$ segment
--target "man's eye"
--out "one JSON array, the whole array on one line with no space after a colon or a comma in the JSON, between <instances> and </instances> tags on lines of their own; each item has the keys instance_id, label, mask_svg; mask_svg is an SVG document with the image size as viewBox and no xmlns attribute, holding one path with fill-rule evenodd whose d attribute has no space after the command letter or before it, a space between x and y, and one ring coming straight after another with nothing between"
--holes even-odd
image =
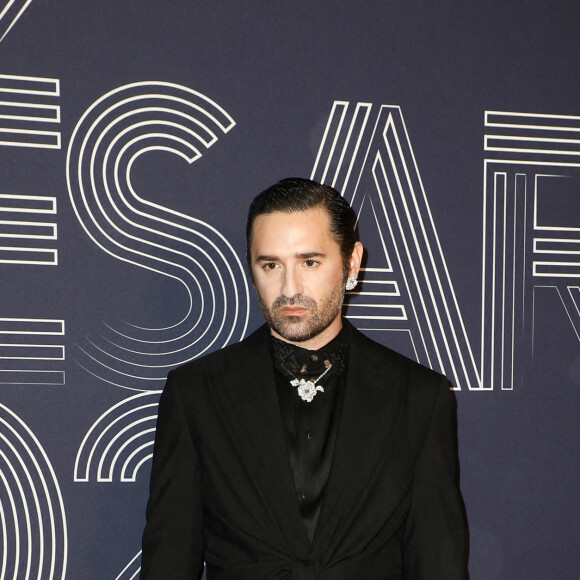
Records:
<instances>
[{"instance_id":1,"label":"man's eye","mask_svg":"<svg viewBox=\"0 0 580 580\"><path fill-rule=\"evenodd\" d=\"M267 263L266 263L262 266L264 270L271 270L275 269L276 265L275 263L271 262Z\"/></svg>"},{"instance_id":2,"label":"man's eye","mask_svg":"<svg viewBox=\"0 0 580 580\"><path fill-rule=\"evenodd\" d=\"M316 266L318 263L319 262L313 259L308 259L304 262L306 266L310 268Z\"/></svg>"}]
</instances>

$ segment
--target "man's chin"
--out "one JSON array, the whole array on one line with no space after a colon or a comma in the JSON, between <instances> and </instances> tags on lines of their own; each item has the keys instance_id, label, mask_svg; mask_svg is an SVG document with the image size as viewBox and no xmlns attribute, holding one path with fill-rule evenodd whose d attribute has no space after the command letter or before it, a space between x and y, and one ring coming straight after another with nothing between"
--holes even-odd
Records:
<instances>
[{"instance_id":1,"label":"man's chin","mask_svg":"<svg viewBox=\"0 0 580 580\"><path fill-rule=\"evenodd\" d=\"M293 342L302 342L308 340L318 333L313 331L313 330L301 317L293 316L287 316L283 324L276 324L273 326L273 330L284 339Z\"/></svg>"},{"instance_id":2,"label":"man's chin","mask_svg":"<svg viewBox=\"0 0 580 580\"><path fill-rule=\"evenodd\" d=\"M300 331L296 329L274 328L275 332L284 339L289 341L296 342L302 342L312 338L312 333L309 331Z\"/></svg>"}]
</instances>

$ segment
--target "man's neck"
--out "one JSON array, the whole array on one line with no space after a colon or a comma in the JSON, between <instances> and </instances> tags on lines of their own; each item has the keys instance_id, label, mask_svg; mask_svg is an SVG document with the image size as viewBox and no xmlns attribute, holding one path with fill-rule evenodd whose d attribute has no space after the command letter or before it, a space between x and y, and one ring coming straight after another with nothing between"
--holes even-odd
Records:
<instances>
[{"instance_id":1,"label":"man's neck","mask_svg":"<svg viewBox=\"0 0 580 580\"><path fill-rule=\"evenodd\" d=\"M318 350L327 344L337 336L342 327L342 316L338 315L331 324L320 333L304 341L295 341L289 340L280 335L275 330L270 329L272 335L281 340L307 350Z\"/></svg>"}]
</instances>

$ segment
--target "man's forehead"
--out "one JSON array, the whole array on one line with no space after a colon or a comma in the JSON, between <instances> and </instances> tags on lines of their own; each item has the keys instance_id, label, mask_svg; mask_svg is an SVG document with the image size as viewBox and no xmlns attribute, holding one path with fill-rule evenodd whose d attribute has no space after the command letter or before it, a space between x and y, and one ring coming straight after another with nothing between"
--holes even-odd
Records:
<instances>
[{"instance_id":1,"label":"man's forehead","mask_svg":"<svg viewBox=\"0 0 580 580\"><path fill-rule=\"evenodd\" d=\"M273 212L257 216L253 224L252 237L252 250L269 253L277 247L276 252L283 250L288 253L325 252L324 247L336 243L330 232L330 218L325 208L317 207L305 211L287 212ZM284 245L289 243L290 247Z\"/></svg>"},{"instance_id":2,"label":"man's forehead","mask_svg":"<svg viewBox=\"0 0 580 580\"><path fill-rule=\"evenodd\" d=\"M328 213L323 207L317 207L301 211L285 212L279 211L261 214L256 217L253 224L252 233L264 233L264 230L273 235L282 234L286 234L293 231L300 232L307 234L312 233L313 237L317 237L321 234L326 234L330 235L330 218Z\"/></svg>"},{"instance_id":3,"label":"man's forehead","mask_svg":"<svg viewBox=\"0 0 580 580\"><path fill-rule=\"evenodd\" d=\"M294 211L277 211L260 214L254 219L253 228L254 232L257 226L261 228L272 226L286 229L294 227L298 227L305 222L318 222L321 226L325 226L329 231L330 216L327 210L322 205L304 210Z\"/></svg>"}]
</instances>

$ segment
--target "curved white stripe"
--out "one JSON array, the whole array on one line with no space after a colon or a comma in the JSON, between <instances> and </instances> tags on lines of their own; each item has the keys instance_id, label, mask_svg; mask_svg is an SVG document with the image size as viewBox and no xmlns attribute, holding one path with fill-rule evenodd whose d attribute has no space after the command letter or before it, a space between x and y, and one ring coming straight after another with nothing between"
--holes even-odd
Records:
<instances>
[{"instance_id":1,"label":"curved white stripe","mask_svg":"<svg viewBox=\"0 0 580 580\"><path fill-rule=\"evenodd\" d=\"M138 462L133 471L131 477L127 477L125 467L124 468L121 475L121 481L126 482L124 481L131 482L135 482L137 473L143 464L152 459L153 455L152 453L145 456ZM153 441L152 443L148 446L153 446Z\"/></svg>"},{"instance_id":2,"label":"curved white stripe","mask_svg":"<svg viewBox=\"0 0 580 580\"><path fill-rule=\"evenodd\" d=\"M158 382L164 380L165 376L161 375L158 377L148 377L140 375L137 375L121 371L109 366L103 362L91 355L89 352L78 345L76 345L78 349L82 352L89 358L98 364L116 374L122 375L127 377L141 380L146 381L154 381ZM147 387L142 386L141 388L137 389L132 389L141 391ZM94 373L90 373L95 376L99 376Z\"/></svg>"},{"instance_id":3,"label":"curved white stripe","mask_svg":"<svg viewBox=\"0 0 580 580\"><path fill-rule=\"evenodd\" d=\"M150 440L133 450L125 460L121 469L120 481L124 482L135 481L136 479L136 474L141 465L153 456L152 452L146 455L138 461L136 466L133 470L132 477L127 477L126 473L131 463L137 455L141 454L144 450L153 448L154 444L154 438L155 428L139 434L139 437L147 433L151 433L154 435ZM126 443L124 447L128 447Z\"/></svg>"},{"instance_id":4,"label":"curved white stripe","mask_svg":"<svg viewBox=\"0 0 580 580\"><path fill-rule=\"evenodd\" d=\"M144 387L133 387L110 380L92 371L88 368L78 361L75 361L78 366L91 375L100 380L107 383L117 387L131 391L142 393L145 390Z\"/></svg>"},{"instance_id":5,"label":"curved white stripe","mask_svg":"<svg viewBox=\"0 0 580 580\"><path fill-rule=\"evenodd\" d=\"M14 534L15 538L14 545L15 552L14 557L15 562L14 567L14 574L13 578L16 580L18 571L18 565L20 558L20 529L18 513L11 487L8 482L2 471L0 469L0 478L3 482L8 496L11 508L14 525ZM6 551L3 556L3 569L4 569L8 551ZM6 536L3 543L6 545ZM5 524L3 524L3 530L5 530ZM5 578L3 574L2 579Z\"/></svg>"},{"instance_id":6,"label":"curved white stripe","mask_svg":"<svg viewBox=\"0 0 580 580\"><path fill-rule=\"evenodd\" d=\"M121 408L131 405L145 397L150 398L154 397L157 399L161 391L142 392L132 396L114 405L99 417L88 430L78 450L74 468L74 481L89 481L89 472L91 463L97 447L106 434L120 421L134 413L140 412L146 409L154 408L158 405L157 401L153 403L146 403L123 412ZM84 476L80 475L81 467L80 468L81 459L83 460L84 466ZM155 418L156 414L149 417ZM86 455L86 460L82 458Z\"/></svg>"},{"instance_id":7,"label":"curved white stripe","mask_svg":"<svg viewBox=\"0 0 580 580\"><path fill-rule=\"evenodd\" d=\"M6 571L7 565L7 557L8 551L7 547L8 543L7 532L7 527L6 516L1 496L0 497L0 529L2 537L2 550L1 554L2 562L0 568L0 579L4 579ZM0 470L0 480L5 478Z\"/></svg>"},{"instance_id":8,"label":"curved white stripe","mask_svg":"<svg viewBox=\"0 0 580 580\"><path fill-rule=\"evenodd\" d=\"M103 477L104 466L104 462L108 459L108 455L113 446L129 432L138 425L140 425L147 422L156 421L156 416L151 416L138 419L127 425L117 432L115 436L111 438L100 458L97 469L97 480L100 481L108 482L112 481L112 473L116 461L120 452L124 449L124 445L130 443L135 439L143 436L148 433L153 434L155 433L155 428L145 429L123 442L120 449L114 456L111 464L109 467L109 474L104 476Z\"/></svg>"},{"instance_id":9,"label":"curved white stripe","mask_svg":"<svg viewBox=\"0 0 580 580\"><path fill-rule=\"evenodd\" d=\"M23 487L18 474L12 463L5 453L0 448L0 457L4 459L13 477L16 486L19 492L24 514L26 524L25 529L27 543L26 558L26 570L24 580L28 580L30 576L32 553L33 546L32 537L32 523L26 494ZM33 498L37 516L39 519L39 528L41 536L40 545L40 553L39 561L42 562L43 548L42 517L35 487L25 464L19 454L8 439L0 433L0 437L14 453L14 457L19 461L21 469L26 476ZM20 541L19 534L17 534L17 542Z\"/></svg>"},{"instance_id":10,"label":"curved white stripe","mask_svg":"<svg viewBox=\"0 0 580 580\"><path fill-rule=\"evenodd\" d=\"M57 523L53 503L52 492L56 495L60 509L59 515L62 529L58 539L62 541L62 546L58 545L58 553L62 553L63 561L61 579L65 576L68 550L66 518L59 486L50 462L38 440L26 424L17 417L10 409L0 404L0 410L4 411L14 425L2 417L0 423L5 426L10 434L14 436L14 442L19 444L23 449L34 470L31 472L24 461L23 457L10 440L4 434L0 434L9 448L13 451L24 471L30 486L38 518L39 532L39 550L40 558L39 579L42 572L44 559L44 537L43 516L37 486L43 491L43 509L45 500L48 514L50 541L50 572L47 580L53 580L57 563ZM25 503L26 522L30 528L30 519L27 503ZM19 430L23 432L33 445L34 449L25 441ZM44 471L45 469L51 483L52 493L49 489ZM27 536L31 544L31 532L27 532ZM17 481L18 486L22 493L21 481ZM43 468L39 463L37 456L43 461ZM33 474L38 477L38 482L33 481Z\"/></svg>"},{"instance_id":11,"label":"curved white stripe","mask_svg":"<svg viewBox=\"0 0 580 580\"><path fill-rule=\"evenodd\" d=\"M142 82L120 87L100 98L87 110L75 128L67 154L67 184L75 214L90 239L108 254L121 260L180 281L189 296L189 307L181 321L160 329L148 329L126 323L136 329L158 333L175 328L186 321L192 311L193 297L187 280L194 279L199 293L198 314L197 320L177 336L155 340L125 334L110 326L111 331L128 340L151 345L173 343L186 337L198 326L203 317L204 325L198 337L192 338L188 344L152 354L125 347L113 340L105 339L123 352L158 357L183 352L184 356L177 361L172 358L165 366L183 363L204 353L220 340L223 347L239 329L240 299L245 298L246 313L243 322L242 337L246 331L249 318L249 288L240 260L227 240L215 229L201 221L140 198L131 187L130 172L135 160L143 153L160 150L173 152L190 162L200 155L192 140L208 148L218 137L204 121L211 120L225 132L235 125L230 116L225 124L195 103L182 98L154 91L169 88L187 95L193 95L206 103L215 104L195 91L169 83ZM133 228L189 246L206 261L216 278L210 278L207 269L189 253L180 251L124 231L117 224L115 215ZM196 267L203 277L203 283L188 267L155 253L150 254L128 246L106 232L98 221L104 219L121 237L177 257ZM130 220L117 204L117 199L136 216L184 231L202 240L212 250L211 254L191 240ZM137 209L124 195L125 185L134 200L166 215L178 216L189 223L200 225L212 235L218 237L215 241L203 233L160 216ZM105 106L103 111L95 111L99 106L124 90L136 88L153 91L124 98ZM96 349L119 363L149 368L164 368L158 364L141 364L118 357L93 343ZM90 205L83 175L83 159L90 158L89 178L92 192ZM154 114L157 118L133 123L121 128L120 124L129 121L137 114ZM160 139L172 145L155 144L132 151L146 139ZM131 377L133 373L124 373L94 357L90 358L111 372ZM95 172L97 155L102 148L105 156L100 171L101 184ZM211 333L201 352L187 353L189 349ZM81 207L76 204L73 177L82 201L82 211L87 213L89 223L81 213ZM114 188L109 188L108 167L114 157ZM127 255L119 254L96 239L97 234ZM216 281L220 291L220 318L216 320ZM176 269L176 276L152 265L151 261ZM188 111L195 111L195 116L160 104L164 103L184 107ZM106 209L97 193L105 189L108 208ZM230 314L229 285L233 289L234 309ZM120 174L126 155L130 155L122 182ZM92 200L96 203L101 215L97 216L91 210ZM213 306L207 311L204 301L209 295ZM202 130L207 136L182 123L186 122ZM81 130L95 112L82 138ZM226 247L227 258L216 242ZM228 319L227 337L222 335ZM243 296L237 287L243 281ZM240 269L235 275L231 264ZM74 157L77 171L72 173ZM137 262L131 256L145 259ZM114 212L109 216L109 203ZM202 114L204 122L195 117ZM93 226L97 228L94 234L90 231ZM184 280L178 272L187 275ZM228 290L223 274L226 273Z\"/></svg>"}]
</instances>

